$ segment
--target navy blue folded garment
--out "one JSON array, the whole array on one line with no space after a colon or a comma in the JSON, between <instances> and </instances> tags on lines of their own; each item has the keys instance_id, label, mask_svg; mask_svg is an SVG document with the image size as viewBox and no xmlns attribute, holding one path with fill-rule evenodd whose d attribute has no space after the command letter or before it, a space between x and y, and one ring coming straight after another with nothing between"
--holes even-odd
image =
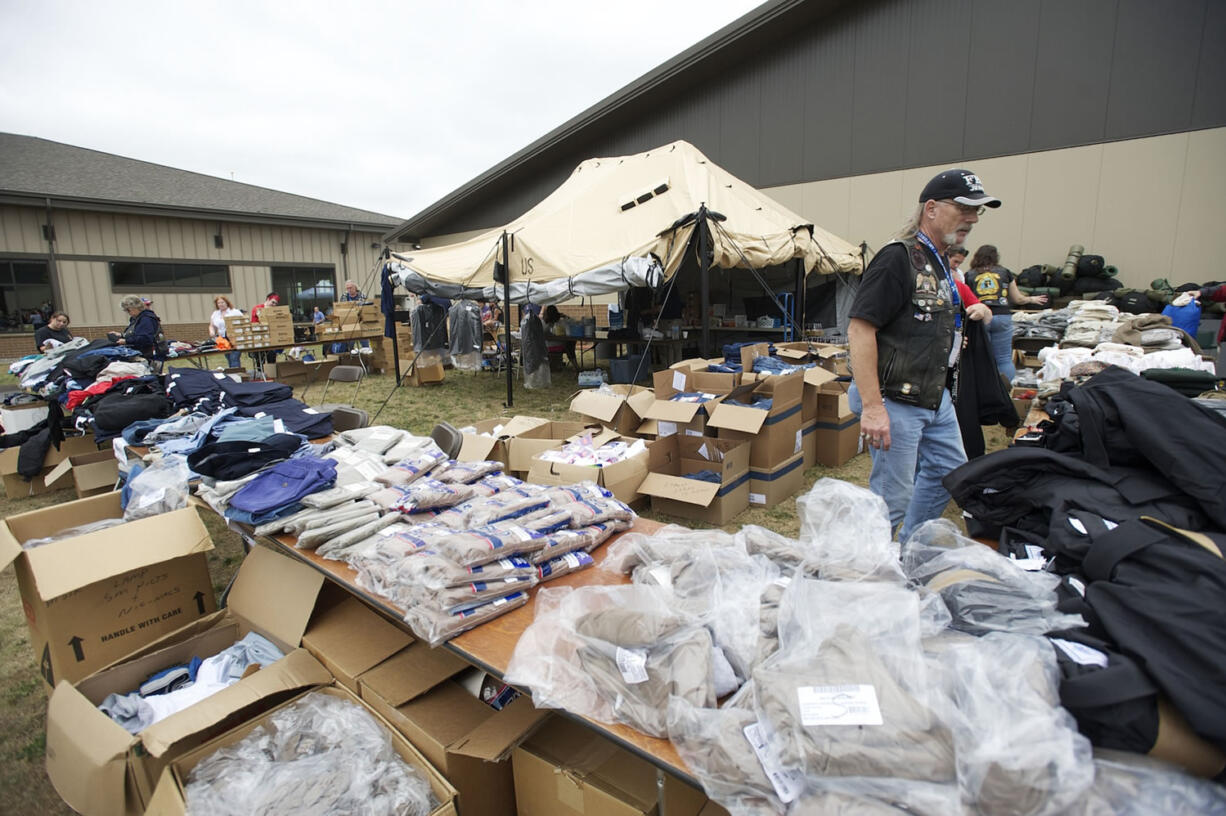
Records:
<instances>
[{"instance_id":1,"label":"navy blue folded garment","mask_svg":"<svg viewBox=\"0 0 1226 816\"><path fill-rule=\"evenodd\" d=\"M238 415L248 417L272 416L281 419L287 431L305 436L309 439L316 439L328 436L333 432L331 414L310 407L296 399L287 399L276 403L238 408Z\"/></svg>"},{"instance_id":2,"label":"navy blue folded garment","mask_svg":"<svg viewBox=\"0 0 1226 816\"><path fill-rule=\"evenodd\" d=\"M718 484L722 482L719 474L709 469L705 469L699 471L686 474L683 475L683 478L698 480Z\"/></svg>"},{"instance_id":3,"label":"navy blue folded garment","mask_svg":"<svg viewBox=\"0 0 1226 816\"><path fill-rule=\"evenodd\" d=\"M244 441L218 442L206 443L187 456L187 464L194 473L222 480L230 480L240 478L276 462L291 458L301 445L303 437L293 434L273 434L258 442Z\"/></svg>"},{"instance_id":4,"label":"navy blue folded garment","mask_svg":"<svg viewBox=\"0 0 1226 816\"><path fill-rule=\"evenodd\" d=\"M311 457L303 457L277 463L238 490L230 500L226 515L232 518L231 510L246 514L245 520L260 524L265 518L276 518L277 511L284 511L288 506L297 504L304 496L330 488L336 481L336 461Z\"/></svg>"},{"instance_id":5,"label":"navy blue folded garment","mask_svg":"<svg viewBox=\"0 0 1226 816\"><path fill-rule=\"evenodd\" d=\"M282 402L292 398L293 391L289 385L273 382L236 382L227 377L219 382L224 396L224 405L231 406L246 407L267 405Z\"/></svg>"},{"instance_id":6,"label":"navy blue folded garment","mask_svg":"<svg viewBox=\"0 0 1226 816\"><path fill-rule=\"evenodd\" d=\"M741 349L745 347L759 344L762 341L743 341L745 342L728 343L723 346L723 354L726 360L739 361L741 356ZM768 348L768 354L774 354L774 348L772 344Z\"/></svg>"},{"instance_id":7,"label":"navy blue folded garment","mask_svg":"<svg viewBox=\"0 0 1226 816\"><path fill-rule=\"evenodd\" d=\"M195 406L202 400L216 400L221 394L221 381L229 379L224 374L191 368L171 368L166 372L167 394L174 403L176 409Z\"/></svg>"}]
</instances>

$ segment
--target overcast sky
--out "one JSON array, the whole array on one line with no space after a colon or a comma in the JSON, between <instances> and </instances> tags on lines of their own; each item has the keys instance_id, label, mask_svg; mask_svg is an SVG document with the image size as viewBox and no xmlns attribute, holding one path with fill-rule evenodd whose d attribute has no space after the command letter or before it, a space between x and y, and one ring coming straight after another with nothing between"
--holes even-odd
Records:
<instances>
[{"instance_id":1,"label":"overcast sky","mask_svg":"<svg viewBox=\"0 0 1226 816\"><path fill-rule=\"evenodd\" d=\"M616 0L612 3L467 0L432 2L272 2L268 0L168 2L0 0L0 130L43 138L407 218L593 104L757 6L761 0Z\"/></svg>"}]
</instances>

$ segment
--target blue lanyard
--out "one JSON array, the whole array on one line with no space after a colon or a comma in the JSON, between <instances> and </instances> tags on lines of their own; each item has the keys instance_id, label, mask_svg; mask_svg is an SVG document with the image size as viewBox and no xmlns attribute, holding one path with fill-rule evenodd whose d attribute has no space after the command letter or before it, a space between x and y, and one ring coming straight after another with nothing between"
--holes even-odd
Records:
<instances>
[{"instance_id":1,"label":"blue lanyard","mask_svg":"<svg viewBox=\"0 0 1226 816\"><path fill-rule=\"evenodd\" d=\"M916 236L918 240L926 246L936 258L946 278L950 290L951 300L955 310L955 328L960 330L962 323L962 307L956 284L943 257L928 237L923 232L917 232Z\"/></svg>"}]
</instances>

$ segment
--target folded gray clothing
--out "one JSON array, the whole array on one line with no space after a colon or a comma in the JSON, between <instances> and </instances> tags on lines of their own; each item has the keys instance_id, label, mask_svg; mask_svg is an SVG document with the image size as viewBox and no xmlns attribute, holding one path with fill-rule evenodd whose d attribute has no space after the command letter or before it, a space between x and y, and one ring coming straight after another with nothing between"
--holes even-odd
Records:
<instances>
[{"instance_id":1,"label":"folded gray clothing","mask_svg":"<svg viewBox=\"0 0 1226 816\"><path fill-rule=\"evenodd\" d=\"M430 449L420 449L391 465L374 479L379 483L390 486L407 485L412 483L442 466L448 461L446 456L436 445Z\"/></svg>"},{"instance_id":2,"label":"folded gray clothing","mask_svg":"<svg viewBox=\"0 0 1226 816\"><path fill-rule=\"evenodd\" d=\"M437 646L455 636L485 622L526 604L529 598L528 593L516 592L462 612L448 613L433 604L419 604L410 608L405 612L404 619L416 636L433 646Z\"/></svg>"},{"instance_id":3,"label":"folded gray clothing","mask_svg":"<svg viewBox=\"0 0 1226 816\"><path fill-rule=\"evenodd\" d=\"M575 628L578 634L626 648L648 648L677 631L683 626L683 620L679 616L650 613L623 607L614 607L586 614L575 621Z\"/></svg>"},{"instance_id":4,"label":"folded gray clothing","mask_svg":"<svg viewBox=\"0 0 1226 816\"><path fill-rule=\"evenodd\" d=\"M317 547L317 554L333 560L344 560L355 545L360 545L383 529L395 523L400 519L394 514L389 514L374 519L356 528L332 537Z\"/></svg>"},{"instance_id":5,"label":"folded gray clothing","mask_svg":"<svg viewBox=\"0 0 1226 816\"><path fill-rule=\"evenodd\" d=\"M342 432L339 436L339 441L343 444L367 452L382 455L403 440L407 434L405 431L384 425L376 425Z\"/></svg>"},{"instance_id":6,"label":"folded gray clothing","mask_svg":"<svg viewBox=\"0 0 1226 816\"><path fill-rule=\"evenodd\" d=\"M373 482L356 482L340 487L335 487L304 496L301 501L305 507L319 509L330 508L367 497L379 487Z\"/></svg>"},{"instance_id":7,"label":"folded gray clothing","mask_svg":"<svg viewBox=\"0 0 1226 816\"><path fill-rule=\"evenodd\" d=\"M900 779L856 778L811 779L813 789L793 802L787 812L789 816L952 816L970 812L960 803L958 788L951 784L939 784Z\"/></svg>"},{"instance_id":8,"label":"folded gray clothing","mask_svg":"<svg viewBox=\"0 0 1226 816\"><path fill-rule=\"evenodd\" d=\"M759 718L767 722L778 737L779 757L785 767L799 769L809 776L892 777L947 783L955 779L953 740L950 731L926 705L905 689L878 656L873 641L849 625L838 625L815 653L787 654L780 652L753 671ZM821 715L829 713L820 707L802 710L800 689L815 688L828 692L871 685L880 710L882 725L806 724L823 722Z\"/></svg>"},{"instance_id":9,"label":"folded gray clothing","mask_svg":"<svg viewBox=\"0 0 1226 816\"><path fill-rule=\"evenodd\" d=\"M1191 776L1177 767L1143 755L1098 750L1094 759L1095 773L1093 785L1084 797L1067 811L1068 816L1153 816L1157 814L1196 814L1200 816L1226 816L1226 788L1211 781Z\"/></svg>"},{"instance_id":10,"label":"folded gray clothing","mask_svg":"<svg viewBox=\"0 0 1226 816\"><path fill-rule=\"evenodd\" d=\"M455 460L449 460L438 466L430 475L442 483L469 484L477 481L485 477L505 470L506 466L500 461L489 460L470 462L459 462Z\"/></svg>"},{"instance_id":11,"label":"folded gray clothing","mask_svg":"<svg viewBox=\"0 0 1226 816\"><path fill-rule=\"evenodd\" d=\"M613 641L589 635L577 651L580 662L599 694L610 706L615 718L647 734L662 738L667 737L667 707L670 696L680 698L696 706L713 707L716 701L711 664L713 644L706 627L690 625L674 632L671 637L648 644L641 644L640 636L655 627L651 621L640 623L623 616L620 626L614 626L615 617L605 616L599 623L584 628L606 631ZM639 648L622 645L639 642ZM582 618L576 621L577 628L585 622ZM601 611L585 617L600 616Z\"/></svg>"},{"instance_id":12,"label":"folded gray clothing","mask_svg":"<svg viewBox=\"0 0 1226 816\"><path fill-rule=\"evenodd\" d=\"M787 579L780 579L765 586L760 598L759 617L759 635L757 656L755 661L755 665L763 661L779 649L779 610L781 601L787 586Z\"/></svg>"},{"instance_id":13,"label":"folded gray clothing","mask_svg":"<svg viewBox=\"0 0 1226 816\"><path fill-rule=\"evenodd\" d=\"M315 509L309 509L308 514L301 516L295 515L292 522L286 522L285 531L296 535L311 530L315 530L355 518L367 516L372 513L380 512L380 508L374 503L368 500L362 500L333 508Z\"/></svg>"},{"instance_id":14,"label":"folded gray clothing","mask_svg":"<svg viewBox=\"0 0 1226 816\"><path fill-rule=\"evenodd\" d=\"M612 521L573 529L561 529L545 535L545 544L529 556L533 564L542 564L566 553L580 550L589 553L615 533L629 529L632 523L623 521Z\"/></svg>"},{"instance_id":15,"label":"folded gray clothing","mask_svg":"<svg viewBox=\"0 0 1226 816\"><path fill-rule=\"evenodd\" d=\"M369 523L377 521L380 517L377 511L372 511L356 516L321 527L310 529L299 534L295 542L295 547L301 549L314 549L330 539L349 531L358 529Z\"/></svg>"}]
</instances>

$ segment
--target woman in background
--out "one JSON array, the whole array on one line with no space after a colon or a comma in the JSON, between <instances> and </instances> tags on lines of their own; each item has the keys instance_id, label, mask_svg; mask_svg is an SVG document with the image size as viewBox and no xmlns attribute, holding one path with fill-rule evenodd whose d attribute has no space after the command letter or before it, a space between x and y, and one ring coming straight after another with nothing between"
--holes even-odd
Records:
<instances>
[{"instance_id":1,"label":"woman in background","mask_svg":"<svg viewBox=\"0 0 1226 816\"><path fill-rule=\"evenodd\" d=\"M50 348L56 345L69 342L72 338L66 327L70 324L69 318L64 312L56 311L51 314L46 325L39 328L35 331L35 341L37 350L44 353Z\"/></svg>"},{"instance_id":2,"label":"woman in background","mask_svg":"<svg viewBox=\"0 0 1226 816\"><path fill-rule=\"evenodd\" d=\"M215 299L215 310L211 316L209 326L209 334L214 340L227 337L225 317L242 317L245 313L233 306L232 302L224 295L218 295ZM241 352L235 350L225 352L228 368L234 368L239 367L241 363Z\"/></svg>"},{"instance_id":3,"label":"woman in background","mask_svg":"<svg viewBox=\"0 0 1226 816\"><path fill-rule=\"evenodd\" d=\"M1016 371L1012 358L1013 325L1011 317L1012 305L1035 304L1042 305L1048 301L1045 295L1027 296L1020 292L1013 274L1010 270L999 265L1000 259L996 246L984 245L977 249L971 261L971 268L966 274L967 284L983 304L992 310L993 320L986 326L999 372L1012 383Z\"/></svg>"},{"instance_id":4,"label":"woman in background","mask_svg":"<svg viewBox=\"0 0 1226 816\"><path fill-rule=\"evenodd\" d=\"M160 319L140 296L128 295L121 300L120 306L129 316L129 324L122 334L113 341L120 345L125 345L136 350L151 361L155 358L157 342L161 333Z\"/></svg>"}]
</instances>

